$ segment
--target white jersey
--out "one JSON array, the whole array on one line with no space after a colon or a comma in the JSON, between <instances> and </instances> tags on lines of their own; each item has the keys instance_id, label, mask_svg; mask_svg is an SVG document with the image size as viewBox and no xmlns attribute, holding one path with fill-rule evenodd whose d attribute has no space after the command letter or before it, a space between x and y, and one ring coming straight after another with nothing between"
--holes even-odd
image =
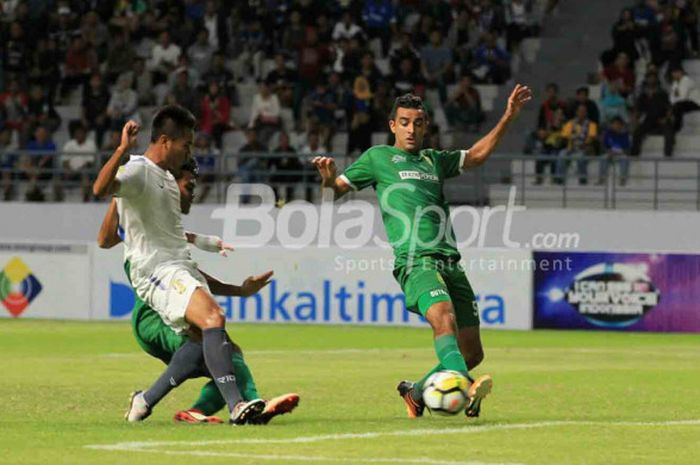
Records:
<instances>
[{"instance_id":1,"label":"white jersey","mask_svg":"<svg viewBox=\"0 0 700 465\"><path fill-rule=\"evenodd\" d=\"M169 172L161 168L144 156L131 156L129 162L120 168L116 178L120 183L120 188L116 194L119 198L117 202L120 226L123 230L123 239L125 246L125 258L130 264L130 280L139 297L145 300L150 285L153 278L164 267L175 265L184 265L196 270L196 265L192 259L181 219L180 192L174 176Z\"/></svg>"}]
</instances>

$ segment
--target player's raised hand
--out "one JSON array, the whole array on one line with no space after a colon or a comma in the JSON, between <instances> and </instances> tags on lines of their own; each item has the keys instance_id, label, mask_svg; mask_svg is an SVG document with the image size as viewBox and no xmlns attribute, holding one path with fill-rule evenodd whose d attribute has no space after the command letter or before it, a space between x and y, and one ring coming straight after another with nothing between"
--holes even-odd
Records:
<instances>
[{"instance_id":1,"label":"player's raised hand","mask_svg":"<svg viewBox=\"0 0 700 465\"><path fill-rule=\"evenodd\" d=\"M135 146L137 141L137 135L140 129L140 125L136 122L130 119L124 126L122 130L121 139L120 143L121 147L125 149L129 149Z\"/></svg>"},{"instance_id":2,"label":"player's raised hand","mask_svg":"<svg viewBox=\"0 0 700 465\"><path fill-rule=\"evenodd\" d=\"M251 276L246 279L241 286L241 297L248 297L255 294L271 282L270 279L273 274L273 271L269 271L257 276Z\"/></svg>"},{"instance_id":3,"label":"player's raised hand","mask_svg":"<svg viewBox=\"0 0 700 465\"><path fill-rule=\"evenodd\" d=\"M337 170L334 159L331 157L316 156L312 161L312 164L316 167L319 173L324 181L334 181L337 175Z\"/></svg>"},{"instance_id":4,"label":"player's raised hand","mask_svg":"<svg viewBox=\"0 0 700 465\"><path fill-rule=\"evenodd\" d=\"M532 99L532 93L529 87L520 84L516 84L509 98L506 111L506 115L511 118L517 116L522 108L526 103Z\"/></svg>"}]
</instances>

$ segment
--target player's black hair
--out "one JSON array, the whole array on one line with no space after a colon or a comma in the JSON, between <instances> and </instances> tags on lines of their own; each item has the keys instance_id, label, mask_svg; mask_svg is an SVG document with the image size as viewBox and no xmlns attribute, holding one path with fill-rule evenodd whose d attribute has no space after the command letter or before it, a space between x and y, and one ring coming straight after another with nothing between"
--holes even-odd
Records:
<instances>
[{"instance_id":1,"label":"player's black hair","mask_svg":"<svg viewBox=\"0 0 700 465\"><path fill-rule=\"evenodd\" d=\"M158 110L152 122L151 138L151 142L154 143L163 135L171 139L176 139L184 136L187 131L194 130L196 123L196 119L190 111L179 105L167 105Z\"/></svg>"},{"instance_id":2,"label":"player's black hair","mask_svg":"<svg viewBox=\"0 0 700 465\"><path fill-rule=\"evenodd\" d=\"M197 160L194 158L189 158L181 167L181 172L187 171L191 173L195 179L197 179L199 175L199 168Z\"/></svg>"},{"instance_id":3,"label":"player's black hair","mask_svg":"<svg viewBox=\"0 0 700 465\"><path fill-rule=\"evenodd\" d=\"M409 93L396 97L389 116L390 121L395 119L398 108L416 109L421 110L425 112L425 108L422 100L419 96Z\"/></svg>"}]
</instances>

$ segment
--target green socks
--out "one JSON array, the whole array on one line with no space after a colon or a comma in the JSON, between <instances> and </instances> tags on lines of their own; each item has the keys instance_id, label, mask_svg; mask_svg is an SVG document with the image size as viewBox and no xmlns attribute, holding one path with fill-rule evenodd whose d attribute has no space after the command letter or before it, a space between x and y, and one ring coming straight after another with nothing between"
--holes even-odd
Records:
<instances>
[{"instance_id":1,"label":"green socks","mask_svg":"<svg viewBox=\"0 0 700 465\"><path fill-rule=\"evenodd\" d=\"M244 360L243 355L235 351L232 355L233 365L238 387L244 399L249 400L259 398L259 394L256 387L252 374ZM204 385L197 400L192 408L201 410L207 416L213 415L220 410L226 405L224 400L214 382L211 381Z\"/></svg>"},{"instance_id":2,"label":"green socks","mask_svg":"<svg viewBox=\"0 0 700 465\"><path fill-rule=\"evenodd\" d=\"M414 384L414 388L412 394L413 399L418 402L422 400L423 385L431 375L442 370L453 370L461 373L468 377L468 369L459 349L455 335L445 335L439 337L434 340L434 345L437 356L440 362Z\"/></svg>"},{"instance_id":3,"label":"green socks","mask_svg":"<svg viewBox=\"0 0 700 465\"><path fill-rule=\"evenodd\" d=\"M434 341L435 350L439 360L444 369L449 370L457 371L465 375L468 375L468 369L461 353L455 336L453 335L445 335L436 338Z\"/></svg>"}]
</instances>

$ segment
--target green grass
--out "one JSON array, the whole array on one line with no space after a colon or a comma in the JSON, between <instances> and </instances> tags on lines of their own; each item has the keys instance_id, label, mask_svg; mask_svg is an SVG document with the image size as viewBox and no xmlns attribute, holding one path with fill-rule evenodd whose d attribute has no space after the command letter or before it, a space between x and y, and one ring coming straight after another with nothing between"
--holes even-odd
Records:
<instances>
[{"instance_id":1,"label":"green grass","mask_svg":"<svg viewBox=\"0 0 700 465\"><path fill-rule=\"evenodd\" d=\"M189 464L195 461L210 464L337 464L408 463L412 459L431 459L433 464L481 463L562 464L700 464L700 424L661 424L670 421L700 419L700 339L693 335L667 335L571 332L484 332L486 360L477 371L492 373L496 385L479 419L430 417L409 421L394 388L399 379L416 377L435 363L428 329L258 325L231 325L232 337L243 346L261 392L269 396L296 390L303 398L294 414L274 419L267 427L187 426L171 422L173 412L191 404L204 380L192 380L173 392L144 424L128 425L121 419L130 390L146 387L162 370L162 365L139 350L126 323L90 323L0 320L0 397L4 405L0 421L0 464ZM89 449L84 446L128 442L172 441L161 445L144 445L138 450ZM317 438L321 435L345 435L349 433L379 433L359 437ZM300 437L315 437L308 441L288 441ZM197 444L209 440L219 440L212 445Z\"/></svg>"}]
</instances>

